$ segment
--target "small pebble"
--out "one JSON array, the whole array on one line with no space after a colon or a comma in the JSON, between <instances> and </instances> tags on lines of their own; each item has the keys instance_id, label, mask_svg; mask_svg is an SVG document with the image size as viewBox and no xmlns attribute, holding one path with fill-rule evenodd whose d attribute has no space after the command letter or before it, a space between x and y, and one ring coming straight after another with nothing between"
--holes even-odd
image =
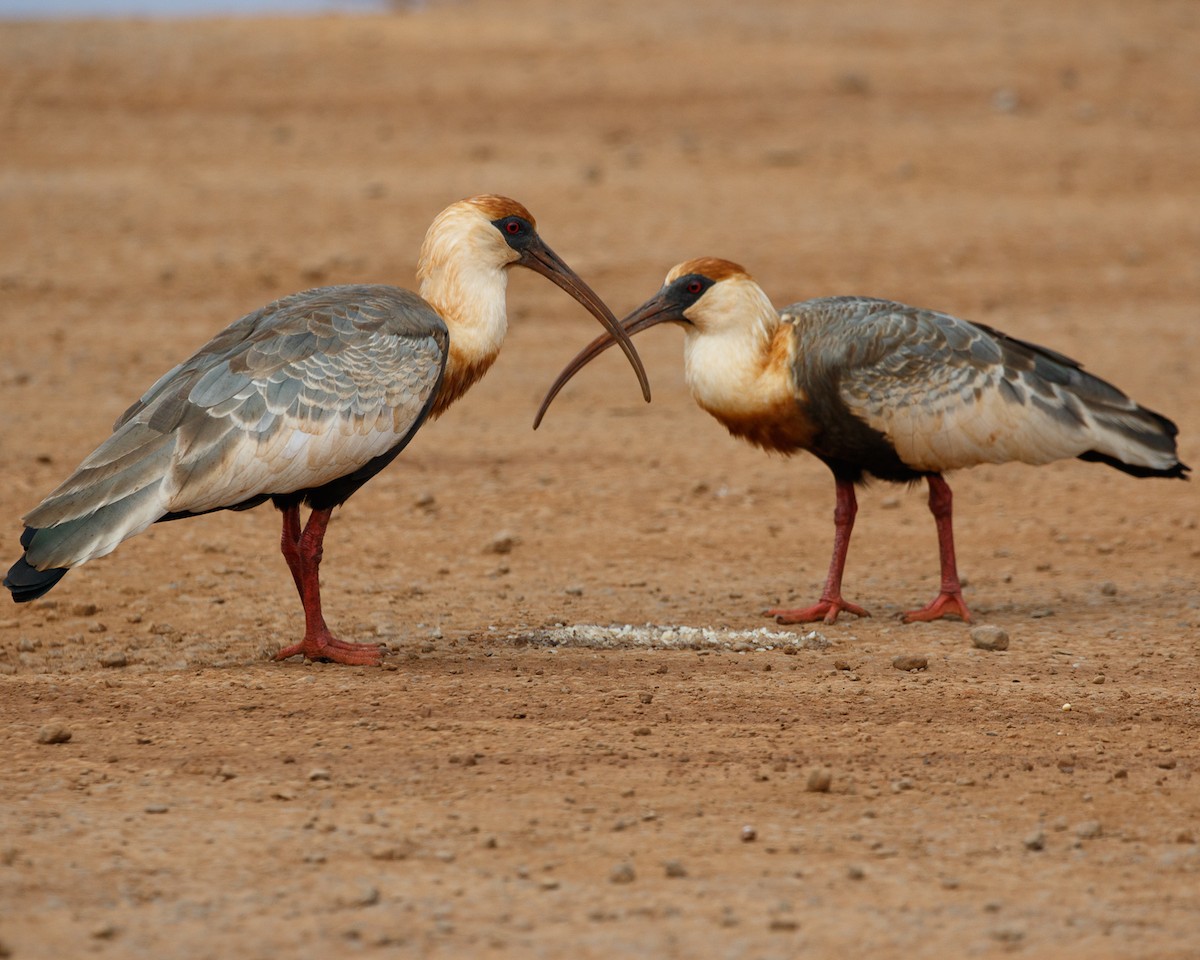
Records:
<instances>
[{"instance_id":1,"label":"small pebble","mask_svg":"<svg viewBox=\"0 0 1200 960\"><path fill-rule=\"evenodd\" d=\"M169 806L161 803L147 805L144 809L144 812L148 814L166 814L169 810Z\"/></svg>"},{"instance_id":2,"label":"small pebble","mask_svg":"<svg viewBox=\"0 0 1200 960\"><path fill-rule=\"evenodd\" d=\"M1019 94L1011 88L1000 88L993 93L991 103L993 110L999 113L1015 113L1021 105Z\"/></svg>"},{"instance_id":3,"label":"small pebble","mask_svg":"<svg viewBox=\"0 0 1200 960\"><path fill-rule=\"evenodd\" d=\"M580 585L572 585L565 588L565 593L570 596L582 596L584 592L584 588Z\"/></svg>"},{"instance_id":4,"label":"small pebble","mask_svg":"<svg viewBox=\"0 0 1200 960\"><path fill-rule=\"evenodd\" d=\"M992 625L982 625L972 629L970 635L974 648L990 651L1000 651L1007 650L1009 646L1009 636L1002 628Z\"/></svg>"},{"instance_id":5,"label":"small pebble","mask_svg":"<svg viewBox=\"0 0 1200 960\"><path fill-rule=\"evenodd\" d=\"M353 891L347 891L335 901L346 907L366 907L378 904L381 898L381 894L377 887L369 883L363 882Z\"/></svg>"},{"instance_id":6,"label":"small pebble","mask_svg":"<svg viewBox=\"0 0 1200 960\"><path fill-rule=\"evenodd\" d=\"M1038 827L1025 838L1023 842L1025 848L1031 851L1040 851L1044 849L1045 845L1045 835L1042 828Z\"/></svg>"},{"instance_id":7,"label":"small pebble","mask_svg":"<svg viewBox=\"0 0 1200 960\"><path fill-rule=\"evenodd\" d=\"M900 655L893 658L892 664L895 669L906 671L915 671L927 669L928 665L928 658L922 655Z\"/></svg>"},{"instance_id":8,"label":"small pebble","mask_svg":"<svg viewBox=\"0 0 1200 960\"><path fill-rule=\"evenodd\" d=\"M511 552L519 540L516 536L508 532L503 532L496 535L484 549L484 553L490 553L503 555Z\"/></svg>"},{"instance_id":9,"label":"small pebble","mask_svg":"<svg viewBox=\"0 0 1200 960\"><path fill-rule=\"evenodd\" d=\"M609 882L616 884L627 884L633 882L636 877L636 873L632 865L626 861L617 865L610 871L609 878Z\"/></svg>"},{"instance_id":10,"label":"small pebble","mask_svg":"<svg viewBox=\"0 0 1200 960\"><path fill-rule=\"evenodd\" d=\"M806 791L811 792L826 793L830 790L832 779L832 772L827 768L812 768L809 773L806 784Z\"/></svg>"},{"instance_id":11,"label":"small pebble","mask_svg":"<svg viewBox=\"0 0 1200 960\"><path fill-rule=\"evenodd\" d=\"M1094 677L1091 682L1097 685L1101 685L1105 683L1106 679L1105 675L1101 674Z\"/></svg>"},{"instance_id":12,"label":"small pebble","mask_svg":"<svg viewBox=\"0 0 1200 960\"><path fill-rule=\"evenodd\" d=\"M60 721L53 721L39 728L36 741L43 744L54 744L65 743L71 740L73 732Z\"/></svg>"},{"instance_id":13,"label":"small pebble","mask_svg":"<svg viewBox=\"0 0 1200 960\"><path fill-rule=\"evenodd\" d=\"M769 930L777 932L788 932L797 930L799 926L798 921L792 918L776 917L769 921Z\"/></svg>"},{"instance_id":14,"label":"small pebble","mask_svg":"<svg viewBox=\"0 0 1200 960\"><path fill-rule=\"evenodd\" d=\"M752 825L744 825L741 830L741 840L744 842L751 842L755 840L757 836L757 831Z\"/></svg>"},{"instance_id":15,"label":"small pebble","mask_svg":"<svg viewBox=\"0 0 1200 960\"><path fill-rule=\"evenodd\" d=\"M686 869L680 860L669 860L664 862L665 875L669 878L682 878L687 876Z\"/></svg>"},{"instance_id":16,"label":"small pebble","mask_svg":"<svg viewBox=\"0 0 1200 960\"><path fill-rule=\"evenodd\" d=\"M327 781L331 780L331 771L324 769L318 768L310 771L307 778L311 781Z\"/></svg>"},{"instance_id":17,"label":"small pebble","mask_svg":"<svg viewBox=\"0 0 1200 960\"><path fill-rule=\"evenodd\" d=\"M127 659L126 654L120 651L112 651L105 654L100 660L100 666L107 668L119 668L127 666Z\"/></svg>"},{"instance_id":18,"label":"small pebble","mask_svg":"<svg viewBox=\"0 0 1200 960\"><path fill-rule=\"evenodd\" d=\"M1100 836L1102 831L1102 827L1099 821L1093 820L1083 822L1076 826L1075 830L1075 834L1078 839L1094 839Z\"/></svg>"},{"instance_id":19,"label":"small pebble","mask_svg":"<svg viewBox=\"0 0 1200 960\"><path fill-rule=\"evenodd\" d=\"M854 864L856 865L850 865L847 869L847 877L852 880L862 880L865 876L865 871L860 865Z\"/></svg>"}]
</instances>

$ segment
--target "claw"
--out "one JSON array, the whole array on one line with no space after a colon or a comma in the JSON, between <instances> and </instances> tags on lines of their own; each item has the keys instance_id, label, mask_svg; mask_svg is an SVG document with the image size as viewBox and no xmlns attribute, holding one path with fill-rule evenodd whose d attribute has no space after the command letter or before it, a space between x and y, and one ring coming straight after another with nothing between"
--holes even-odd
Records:
<instances>
[{"instance_id":1,"label":"claw","mask_svg":"<svg viewBox=\"0 0 1200 960\"><path fill-rule=\"evenodd\" d=\"M782 625L822 621L829 624L835 623L839 614L843 611L859 617L870 617L870 613L863 608L846 601L839 596L835 598L823 598L815 605L805 608L794 609L774 608L764 611L764 615L773 617L777 623Z\"/></svg>"},{"instance_id":2,"label":"claw","mask_svg":"<svg viewBox=\"0 0 1200 960\"><path fill-rule=\"evenodd\" d=\"M293 656L302 655L306 660L332 662L348 665L379 665L382 661L382 650L378 644L345 642L326 634L325 636L307 637L300 642L281 649L274 655L273 660L285 660Z\"/></svg>"},{"instance_id":3,"label":"claw","mask_svg":"<svg viewBox=\"0 0 1200 960\"><path fill-rule=\"evenodd\" d=\"M972 622L972 618L966 606L960 591L954 592L942 591L935 599L921 609L907 612L903 615L903 622L907 623L918 622L928 622L948 616L955 616L967 623Z\"/></svg>"}]
</instances>

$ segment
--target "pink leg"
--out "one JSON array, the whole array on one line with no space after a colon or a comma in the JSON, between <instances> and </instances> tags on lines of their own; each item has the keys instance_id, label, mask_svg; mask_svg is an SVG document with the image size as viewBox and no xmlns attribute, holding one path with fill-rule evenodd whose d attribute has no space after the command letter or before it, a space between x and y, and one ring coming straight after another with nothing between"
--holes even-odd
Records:
<instances>
[{"instance_id":1,"label":"pink leg","mask_svg":"<svg viewBox=\"0 0 1200 960\"><path fill-rule=\"evenodd\" d=\"M323 553L323 541L332 509L313 510L302 533L295 537L299 527L298 507L284 511L283 532L281 539L282 551L291 571L303 604L306 623L305 635L302 641L282 649L274 655L276 660L282 660L299 654L310 660L324 660L350 665L378 665L381 661L381 653L377 644L343 642L330 633L322 615L319 582L319 567Z\"/></svg>"},{"instance_id":2,"label":"pink leg","mask_svg":"<svg viewBox=\"0 0 1200 960\"><path fill-rule=\"evenodd\" d=\"M835 622L840 612L844 611L860 617L871 616L866 610L843 599L841 592L842 578L851 535L857 511L857 504L853 483L836 480L835 535L832 558L826 582L819 603L806 608L796 609L773 608L764 611L764 615L773 616L779 624L805 623L822 620L830 624Z\"/></svg>"},{"instance_id":3,"label":"pink leg","mask_svg":"<svg viewBox=\"0 0 1200 960\"><path fill-rule=\"evenodd\" d=\"M971 622L971 617L962 595L961 584L957 574L952 525L952 493L948 485L940 475L935 474L928 476L929 496L929 508L935 520L938 538L941 570L941 586L939 595L923 608L905 613L904 622L930 621L950 615L956 616L967 622Z\"/></svg>"},{"instance_id":4,"label":"pink leg","mask_svg":"<svg viewBox=\"0 0 1200 960\"><path fill-rule=\"evenodd\" d=\"M298 504L284 508L281 537L281 551L287 563L299 595L303 603L304 597L302 579L302 564L299 554L299 547L301 535L300 512Z\"/></svg>"}]
</instances>

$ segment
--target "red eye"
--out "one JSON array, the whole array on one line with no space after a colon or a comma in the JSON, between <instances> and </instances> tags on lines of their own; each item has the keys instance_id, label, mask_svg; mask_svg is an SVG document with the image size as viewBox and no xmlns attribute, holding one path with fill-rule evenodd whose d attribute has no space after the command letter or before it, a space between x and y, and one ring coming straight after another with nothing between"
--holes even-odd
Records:
<instances>
[{"instance_id":1,"label":"red eye","mask_svg":"<svg viewBox=\"0 0 1200 960\"><path fill-rule=\"evenodd\" d=\"M515 220L510 220L505 225L506 232L511 235L515 235L521 232L521 224Z\"/></svg>"},{"instance_id":2,"label":"red eye","mask_svg":"<svg viewBox=\"0 0 1200 960\"><path fill-rule=\"evenodd\" d=\"M686 288L688 293L695 294L700 293L703 288L702 283L698 280L693 279L688 283Z\"/></svg>"}]
</instances>

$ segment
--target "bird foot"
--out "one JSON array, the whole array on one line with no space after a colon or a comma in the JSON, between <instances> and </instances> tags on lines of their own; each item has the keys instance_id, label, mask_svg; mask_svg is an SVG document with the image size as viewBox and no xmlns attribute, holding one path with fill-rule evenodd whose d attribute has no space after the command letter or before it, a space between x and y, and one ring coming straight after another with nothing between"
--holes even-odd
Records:
<instances>
[{"instance_id":1,"label":"bird foot","mask_svg":"<svg viewBox=\"0 0 1200 960\"><path fill-rule=\"evenodd\" d=\"M764 616L771 616L781 625L822 621L828 624L835 623L839 614L844 611L859 617L870 617L870 613L863 608L844 600L839 596L835 598L823 598L815 605L805 608L794 609L772 608L764 611Z\"/></svg>"},{"instance_id":2,"label":"bird foot","mask_svg":"<svg viewBox=\"0 0 1200 960\"><path fill-rule=\"evenodd\" d=\"M346 642L338 639L327 633L322 636L307 636L300 642L279 650L272 658L277 661L284 660L296 655L302 655L306 660L332 662L347 665L379 665L382 661L382 651L379 644Z\"/></svg>"},{"instance_id":3,"label":"bird foot","mask_svg":"<svg viewBox=\"0 0 1200 960\"><path fill-rule=\"evenodd\" d=\"M972 622L972 618L966 606L960 591L942 591L934 600L924 607L918 610L906 612L903 616L903 622L907 623L918 622L928 622L948 616L955 616L967 623Z\"/></svg>"}]
</instances>

